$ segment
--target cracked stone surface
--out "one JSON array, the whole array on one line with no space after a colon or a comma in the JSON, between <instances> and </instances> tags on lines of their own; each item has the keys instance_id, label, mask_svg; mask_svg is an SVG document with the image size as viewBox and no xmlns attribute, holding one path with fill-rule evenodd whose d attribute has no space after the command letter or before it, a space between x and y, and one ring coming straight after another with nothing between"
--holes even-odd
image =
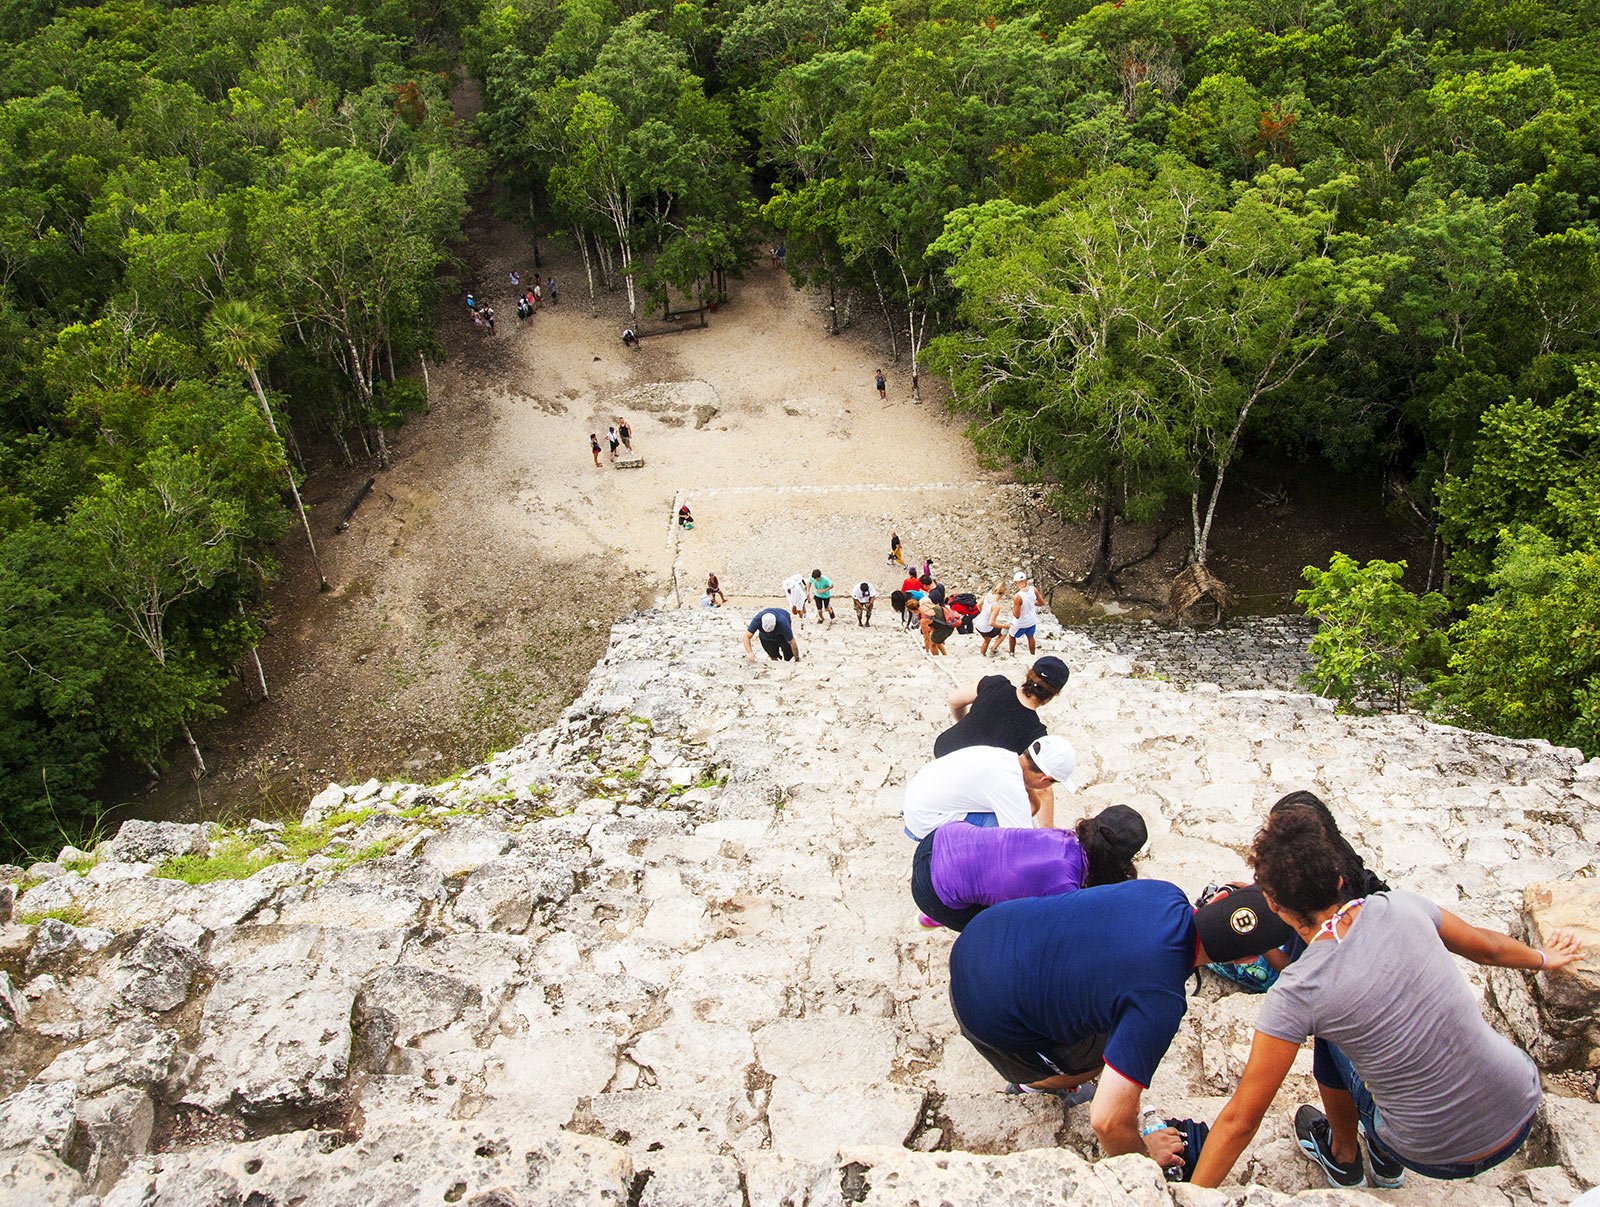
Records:
<instances>
[{"instance_id":1,"label":"cracked stone surface","mask_svg":"<svg viewBox=\"0 0 1600 1207\"><path fill-rule=\"evenodd\" d=\"M549 729L444 784L333 785L309 803L304 822L332 826L327 847L302 863L270 863L247 879L191 886L151 875L169 854L203 852L214 832L126 828L85 875L56 865L16 900L19 917L70 904L84 923L0 924L0 1193L6 1202L207 1205L223 1202L777 1204L1181 1203L1201 1207L1378 1200L1321 1191L1288 1136L1288 1113L1314 1096L1306 1051L1230 1184L1218 1193L1169 1188L1143 1157L1097 1162L1086 1108L1011 1096L956 1030L946 996L949 934L918 929L907 885L912 846L899 831L900 792L946 722L947 692L993 670L1020 676L1023 660L929 659L893 624L804 629L799 665L743 662L736 614L688 611L641 613L620 623L584 695ZM1104 642L1048 624L1043 645L1073 666L1069 690L1042 715L1081 755L1068 815L1125 802L1144 813L1152 838L1140 870L1186 888L1244 874L1242 855L1268 804L1292 788L1316 789L1385 876L1480 923L1526 933L1584 914L1600 859L1600 768L1568 750L1453 730L1408 717L1339 717L1313 697L1160 682ZM1600 1106L1555 1079L1535 1141L1519 1159L1464 1186L1414 1181L1384 1202L1462 1206L1565 1202L1600 1178ZM1215 1116L1244 1063L1258 1001L1206 979L1146 1099L1166 1115ZM1553 1069L1592 1065L1594 958L1564 993L1473 971L1491 1019L1519 1037L1549 1034ZM282 827L257 822L246 834L269 844Z\"/></svg>"}]
</instances>

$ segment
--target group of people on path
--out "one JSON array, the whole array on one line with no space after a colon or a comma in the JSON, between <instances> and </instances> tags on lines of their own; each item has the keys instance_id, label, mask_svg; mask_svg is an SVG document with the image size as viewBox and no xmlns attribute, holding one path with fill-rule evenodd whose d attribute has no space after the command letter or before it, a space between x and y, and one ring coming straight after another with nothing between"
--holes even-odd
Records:
<instances>
[{"instance_id":1,"label":"group of people on path","mask_svg":"<svg viewBox=\"0 0 1600 1207\"><path fill-rule=\"evenodd\" d=\"M786 607L771 606L758 611L748 624L743 639L744 648L750 660L755 660L754 641L759 638L763 652L773 660L797 661L801 653L795 634L796 626L804 624L813 608L818 626L832 623L838 618L833 606L834 582L815 567L808 575L794 574L783 582L782 591ZM858 626L869 627L874 604L878 594L877 589L870 581L862 580L853 586L850 593ZM716 580L713 574L701 602L704 607L717 606L714 598L722 593L713 590Z\"/></svg>"},{"instance_id":2,"label":"group of people on path","mask_svg":"<svg viewBox=\"0 0 1600 1207\"><path fill-rule=\"evenodd\" d=\"M1050 654L1036 660L1018 686L997 674L949 696L953 725L937 736L933 760L911 777L904 794L903 832L915 841L910 887L921 927L958 932L950 954L950 1003L959 1030L1016 1094L1052 1094L1070 1105L1089 1101L1091 1125L1104 1155L1147 1153L1173 1178L1215 1187L1227 1176L1258 1129L1303 1043L1310 1039L1320 1104L1300 1106L1292 1123L1297 1145L1335 1187L1399 1187L1408 1171L1431 1178L1468 1178L1506 1160L1526 1142L1541 1096L1539 1073L1530 1058L1487 1024L1452 955L1486 966L1554 973L1582 955L1574 934L1554 930L1541 950L1468 923L1425 898L1384 885L1344 838L1329 808L1310 791L1291 792L1272 806L1248 853L1255 884L1214 886L1193 903L1175 883L1138 879L1133 860L1149 837L1140 813L1121 804L1057 829L1055 790L1070 790L1077 759L1070 741L1047 732L1037 710L1058 696L1070 677L1065 662ZM1226 975L1246 966L1259 977L1228 976L1265 994L1249 1059L1230 1100L1213 1123L1158 1117L1142 1099L1187 1010L1186 983L1206 965Z\"/></svg>"},{"instance_id":3,"label":"group of people on path","mask_svg":"<svg viewBox=\"0 0 1600 1207\"><path fill-rule=\"evenodd\" d=\"M631 453L634 449L631 442L632 430L625 418L618 416L612 426L608 427L605 439L611 463L615 463L619 446L624 447ZM602 447L600 440L595 433L590 433L591 451L595 467L601 468L600 458Z\"/></svg>"},{"instance_id":4,"label":"group of people on path","mask_svg":"<svg viewBox=\"0 0 1600 1207\"><path fill-rule=\"evenodd\" d=\"M971 631L980 637L980 656L998 656L1003 641L1013 655L1019 640L1026 641L1029 655L1037 653L1037 634L1043 597L1025 570L1014 571L1009 587L1005 579L996 580L982 598L961 594L951 596L934 574L931 561L924 561L920 569L912 566L890 599L905 628L919 626L926 653L935 656L947 654L945 644L951 635L971 622ZM890 564L903 564L902 546L897 535L891 534Z\"/></svg>"},{"instance_id":5,"label":"group of people on path","mask_svg":"<svg viewBox=\"0 0 1600 1207\"><path fill-rule=\"evenodd\" d=\"M553 305L558 301L557 281L554 276L547 278L536 274L532 286L523 289L521 272L511 269L509 276L519 324L530 318L542 308L546 299ZM480 300L472 290L466 294L466 306L475 326L492 336L496 330L494 309L485 301Z\"/></svg>"}]
</instances>

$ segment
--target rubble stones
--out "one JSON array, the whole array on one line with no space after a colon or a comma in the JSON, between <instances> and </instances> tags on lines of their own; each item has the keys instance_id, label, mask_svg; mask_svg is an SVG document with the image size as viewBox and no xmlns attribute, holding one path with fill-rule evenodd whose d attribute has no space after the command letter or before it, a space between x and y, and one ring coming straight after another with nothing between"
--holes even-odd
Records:
<instances>
[{"instance_id":1,"label":"rubble stones","mask_svg":"<svg viewBox=\"0 0 1600 1207\"><path fill-rule=\"evenodd\" d=\"M98 853L102 860L113 862L159 864L168 859L186 855L206 855L209 849L202 826L198 825L151 821L133 820L124 823L111 841L100 846Z\"/></svg>"},{"instance_id":2,"label":"rubble stones","mask_svg":"<svg viewBox=\"0 0 1600 1207\"><path fill-rule=\"evenodd\" d=\"M192 946L181 943L163 931L156 930L146 934L128 954L113 975L113 983L118 985L122 999L130 1005L157 1013L163 1013L177 1008L187 1000L189 989L201 959Z\"/></svg>"}]
</instances>

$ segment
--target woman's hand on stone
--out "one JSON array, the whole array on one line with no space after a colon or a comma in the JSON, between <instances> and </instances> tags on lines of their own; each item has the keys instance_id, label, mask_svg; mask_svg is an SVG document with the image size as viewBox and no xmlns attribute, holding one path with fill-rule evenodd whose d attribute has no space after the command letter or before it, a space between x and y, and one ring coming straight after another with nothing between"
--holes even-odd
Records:
<instances>
[{"instance_id":1,"label":"woman's hand on stone","mask_svg":"<svg viewBox=\"0 0 1600 1207\"><path fill-rule=\"evenodd\" d=\"M1564 967L1580 959L1583 953L1581 944L1573 930L1557 929L1550 933L1542 949L1545 959L1542 971L1549 971Z\"/></svg>"}]
</instances>

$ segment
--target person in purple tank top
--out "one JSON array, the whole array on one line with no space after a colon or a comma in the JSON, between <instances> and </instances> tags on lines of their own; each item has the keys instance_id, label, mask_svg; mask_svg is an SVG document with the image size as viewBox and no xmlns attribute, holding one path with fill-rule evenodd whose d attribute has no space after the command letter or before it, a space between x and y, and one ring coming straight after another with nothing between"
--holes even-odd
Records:
<instances>
[{"instance_id":1,"label":"person in purple tank top","mask_svg":"<svg viewBox=\"0 0 1600 1207\"><path fill-rule=\"evenodd\" d=\"M1137 877L1132 860L1148 839L1142 815L1130 807L1115 804L1094 817L1080 820L1073 829L1001 829L954 822L941 826L921 840L913 860L911 887L924 927L944 926L959 932L987 906L1014 899L1055 896L1094 885L1118 883Z\"/></svg>"}]
</instances>

